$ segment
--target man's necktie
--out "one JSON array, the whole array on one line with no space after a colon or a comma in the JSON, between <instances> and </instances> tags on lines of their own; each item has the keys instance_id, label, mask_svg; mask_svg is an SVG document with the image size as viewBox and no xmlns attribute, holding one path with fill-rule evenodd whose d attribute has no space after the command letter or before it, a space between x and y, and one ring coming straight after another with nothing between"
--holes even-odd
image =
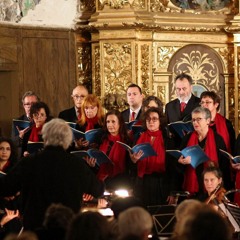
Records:
<instances>
[{"instance_id":1,"label":"man's necktie","mask_svg":"<svg viewBox=\"0 0 240 240\"><path fill-rule=\"evenodd\" d=\"M183 112L186 106L186 103L185 102L181 102L180 105L180 111Z\"/></svg>"},{"instance_id":2,"label":"man's necktie","mask_svg":"<svg viewBox=\"0 0 240 240\"><path fill-rule=\"evenodd\" d=\"M135 119L135 112L132 112L130 121L134 121Z\"/></svg>"}]
</instances>

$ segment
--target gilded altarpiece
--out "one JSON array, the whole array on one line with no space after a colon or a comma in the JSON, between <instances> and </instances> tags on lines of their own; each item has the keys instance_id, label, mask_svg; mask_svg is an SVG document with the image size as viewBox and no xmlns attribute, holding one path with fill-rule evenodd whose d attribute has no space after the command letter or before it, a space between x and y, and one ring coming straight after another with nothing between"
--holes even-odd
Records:
<instances>
[{"instance_id":1,"label":"gilded altarpiece","mask_svg":"<svg viewBox=\"0 0 240 240\"><path fill-rule=\"evenodd\" d=\"M153 0L95 0L96 12L91 16L87 27L92 35L92 91L101 97L106 109L117 108L123 109L127 107L126 100L126 87L133 82L141 86L145 95L154 95L159 97L165 104L176 96L173 85L176 74L183 72L189 73L193 78L195 87L194 92L199 95L204 90L213 90L219 93L221 97L221 113L233 121L237 130L239 114L236 115L236 84L234 66L239 60L234 60L237 51L234 46L232 33L225 29L239 12L237 0L225 1L203 1Z\"/></svg>"}]
</instances>

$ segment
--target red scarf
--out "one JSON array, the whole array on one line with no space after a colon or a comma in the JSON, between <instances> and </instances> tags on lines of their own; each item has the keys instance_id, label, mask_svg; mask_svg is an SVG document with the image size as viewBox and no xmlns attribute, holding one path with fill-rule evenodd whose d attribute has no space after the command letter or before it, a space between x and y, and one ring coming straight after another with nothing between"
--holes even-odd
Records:
<instances>
[{"instance_id":1,"label":"red scarf","mask_svg":"<svg viewBox=\"0 0 240 240\"><path fill-rule=\"evenodd\" d=\"M226 120L223 116L218 113L217 112L215 119L216 130L219 135L221 135L224 141L228 152L231 153L230 140L229 134L228 131L226 124Z\"/></svg>"},{"instance_id":2,"label":"red scarf","mask_svg":"<svg viewBox=\"0 0 240 240\"><path fill-rule=\"evenodd\" d=\"M240 171L237 171L236 176L235 185L235 189L240 189ZM238 193L235 193L234 198L234 202L238 204L240 207L240 193L236 192Z\"/></svg>"},{"instance_id":3,"label":"red scarf","mask_svg":"<svg viewBox=\"0 0 240 240\"><path fill-rule=\"evenodd\" d=\"M142 178L145 174L160 173L161 173L165 171L165 148L162 133L160 130L153 132L152 132L148 130L141 134L137 142L137 144L149 142L153 147L157 154L157 156L154 156L148 157L142 160L138 161L138 176ZM153 142L151 142L151 138L155 138Z\"/></svg>"},{"instance_id":4,"label":"red scarf","mask_svg":"<svg viewBox=\"0 0 240 240\"><path fill-rule=\"evenodd\" d=\"M94 127L98 122L98 117L96 116L93 118L86 118L86 123L87 123L85 131L91 130L95 128Z\"/></svg>"},{"instance_id":5,"label":"red scarf","mask_svg":"<svg viewBox=\"0 0 240 240\"><path fill-rule=\"evenodd\" d=\"M119 135L115 136L110 135L109 133L108 138L109 139L104 140L99 149L105 153L107 153L108 151L109 153L108 157L111 159L114 164L115 165L107 164L101 164L100 168L97 175L99 180L103 180L107 177L113 177L117 175L125 172L125 166L126 150L119 144L115 142L117 141L121 141L121 139ZM110 152L109 151L109 147L111 149ZM111 143L113 143L112 147Z\"/></svg>"},{"instance_id":6,"label":"red scarf","mask_svg":"<svg viewBox=\"0 0 240 240\"><path fill-rule=\"evenodd\" d=\"M32 142L38 142L40 141L39 136L40 135L41 135L42 126L41 126L37 128L36 125L33 125L32 130L31 128L31 133L28 140Z\"/></svg>"},{"instance_id":7,"label":"red scarf","mask_svg":"<svg viewBox=\"0 0 240 240\"><path fill-rule=\"evenodd\" d=\"M4 165L3 166L1 170L0 168L1 171L5 173L5 171L8 167L10 165L10 161L8 159Z\"/></svg>"},{"instance_id":8,"label":"red scarf","mask_svg":"<svg viewBox=\"0 0 240 240\"><path fill-rule=\"evenodd\" d=\"M196 193L199 191L199 187L196 172L194 168L190 165L187 165L185 171L183 187L184 190L189 192L192 193ZM205 146L204 151L209 158L209 161L215 162L217 166L218 164L218 156L216 148L216 144L213 131L210 127L209 129L206 138ZM189 140L187 146L191 146L199 144L198 143L198 135L196 131L194 131L191 135ZM204 169L207 165L208 161L204 163Z\"/></svg>"}]
</instances>

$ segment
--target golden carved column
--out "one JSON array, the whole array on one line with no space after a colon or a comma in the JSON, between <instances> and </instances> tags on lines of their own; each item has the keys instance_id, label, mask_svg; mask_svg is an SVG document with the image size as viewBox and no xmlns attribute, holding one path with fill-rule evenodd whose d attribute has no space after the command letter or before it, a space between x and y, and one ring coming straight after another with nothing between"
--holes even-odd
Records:
<instances>
[{"instance_id":1,"label":"golden carved column","mask_svg":"<svg viewBox=\"0 0 240 240\"><path fill-rule=\"evenodd\" d=\"M152 94L152 31L139 31L134 24L137 20L138 16L136 13L136 9L141 9L141 13L147 10L147 6L145 1L119 0L120 1L102 0L96 1L96 12L92 17L89 25L97 31L92 32L92 41L93 83L93 92L102 98L107 109L114 108L122 109L126 108L126 89L131 83L135 83L142 87L144 94Z\"/></svg>"}]
</instances>

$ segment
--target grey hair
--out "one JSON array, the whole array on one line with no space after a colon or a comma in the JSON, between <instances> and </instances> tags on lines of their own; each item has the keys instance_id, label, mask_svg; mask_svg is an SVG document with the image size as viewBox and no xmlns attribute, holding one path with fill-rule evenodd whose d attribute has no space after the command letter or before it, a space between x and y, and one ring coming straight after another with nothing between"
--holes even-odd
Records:
<instances>
[{"instance_id":1,"label":"grey hair","mask_svg":"<svg viewBox=\"0 0 240 240\"><path fill-rule=\"evenodd\" d=\"M120 214L118 218L119 234L120 233L122 238L128 235L133 235L141 237L147 231L150 233L153 226L153 221L151 216L149 212L147 212L144 208L140 207L132 207L120 213Z\"/></svg>"},{"instance_id":2,"label":"grey hair","mask_svg":"<svg viewBox=\"0 0 240 240\"><path fill-rule=\"evenodd\" d=\"M209 109L201 107L196 107L192 112L192 114L196 113L200 113L204 114L206 120L207 119L211 119L211 113Z\"/></svg>"},{"instance_id":3,"label":"grey hair","mask_svg":"<svg viewBox=\"0 0 240 240\"><path fill-rule=\"evenodd\" d=\"M60 146L64 148L65 150L69 147L72 142L73 138L72 132L69 126L64 120L57 118L55 118L43 125L42 134L45 146L51 145L52 146Z\"/></svg>"},{"instance_id":4,"label":"grey hair","mask_svg":"<svg viewBox=\"0 0 240 240\"><path fill-rule=\"evenodd\" d=\"M22 103L24 103L25 98L29 96L35 96L37 99L37 101L40 101L40 98L34 93L36 92L31 91L27 91L27 93L26 91L22 97Z\"/></svg>"}]
</instances>

